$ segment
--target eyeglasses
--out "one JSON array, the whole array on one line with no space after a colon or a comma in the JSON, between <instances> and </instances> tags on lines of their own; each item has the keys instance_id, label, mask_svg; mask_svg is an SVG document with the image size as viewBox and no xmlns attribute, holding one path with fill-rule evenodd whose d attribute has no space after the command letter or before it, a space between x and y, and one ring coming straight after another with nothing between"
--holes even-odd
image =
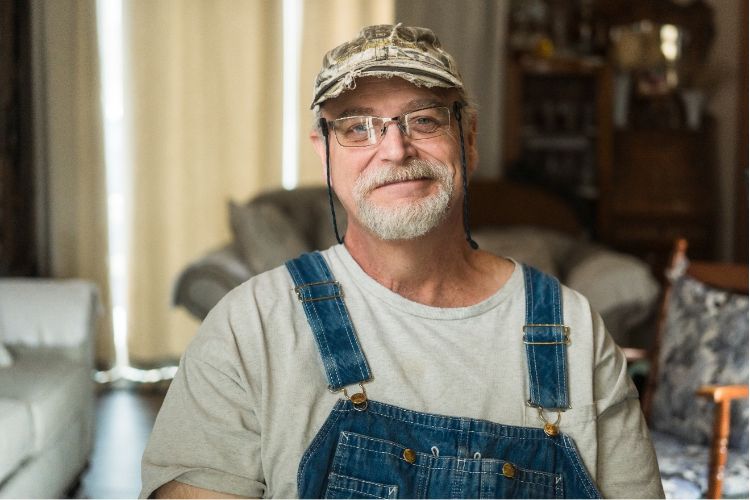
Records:
<instances>
[{"instance_id":1,"label":"eyeglasses","mask_svg":"<svg viewBox=\"0 0 750 500\"><path fill-rule=\"evenodd\" d=\"M438 106L411 111L392 118L371 116L351 116L341 118L328 122L328 126L333 130L338 143L344 147L365 147L379 144L385 135L388 126L392 123L396 123L400 131L412 140L419 140L432 138L446 133L450 127L450 111L448 107Z\"/></svg>"}]
</instances>

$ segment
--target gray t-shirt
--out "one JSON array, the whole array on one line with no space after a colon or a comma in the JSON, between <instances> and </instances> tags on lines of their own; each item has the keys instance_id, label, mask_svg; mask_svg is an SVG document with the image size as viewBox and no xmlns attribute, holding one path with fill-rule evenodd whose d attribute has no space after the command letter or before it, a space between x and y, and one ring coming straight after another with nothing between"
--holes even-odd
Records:
<instances>
[{"instance_id":1,"label":"gray t-shirt","mask_svg":"<svg viewBox=\"0 0 750 500\"><path fill-rule=\"evenodd\" d=\"M194 486L250 497L295 497L298 461L341 395L329 392L316 343L285 267L280 267L251 279L228 294L210 313L184 355L160 412L143 458L141 496L146 497L162 484L174 479ZM414 303L379 284L360 268L343 245L322 252L337 280L341 283L347 307L374 378L366 387L370 399L417 411L488 420L503 424L542 427L537 411L524 405L528 398L526 358L522 338L525 310L523 275L519 264L506 284L488 299L470 307L440 308ZM568 353L571 409L562 414L560 430L572 437L592 478L606 497L663 497L656 460L634 388L626 372L626 360L582 295L563 287L564 318L572 333Z\"/></svg>"}]
</instances>

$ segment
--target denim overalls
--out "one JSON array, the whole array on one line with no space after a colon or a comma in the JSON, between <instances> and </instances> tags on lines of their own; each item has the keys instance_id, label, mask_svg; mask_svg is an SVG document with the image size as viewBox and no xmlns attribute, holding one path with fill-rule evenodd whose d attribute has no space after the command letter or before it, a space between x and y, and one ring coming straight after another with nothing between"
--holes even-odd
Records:
<instances>
[{"instance_id":1,"label":"denim overalls","mask_svg":"<svg viewBox=\"0 0 750 500\"><path fill-rule=\"evenodd\" d=\"M372 377L344 303L342 290L321 255L315 251L286 263L319 349L331 392L342 390L346 398L339 400L301 459L297 481L299 497L307 498L599 498L600 494L585 468L571 438L558 431L559 412L569 409L566 375L566 348L569 330L563 324L559 281L527 266L523 267L526 295L526 323L519 338L526 346L530 393L528 405L538 407L545 428L531 428L498 424L484 420L437 415L408 410L368 399L364 386ZM349 396L345 387L357 384L361 391Z\"/></svg>"}]
</instances>

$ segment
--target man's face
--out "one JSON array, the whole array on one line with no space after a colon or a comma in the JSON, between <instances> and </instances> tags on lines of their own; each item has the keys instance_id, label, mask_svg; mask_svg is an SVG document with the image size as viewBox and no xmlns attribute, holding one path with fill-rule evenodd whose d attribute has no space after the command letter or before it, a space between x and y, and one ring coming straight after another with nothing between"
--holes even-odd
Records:
<instances>
[{"instance_id":1,"label":"man's face","mask_svg":"<svg viewBox=\"0 0 750 500\"><path fill-rule=\"evenodd\" d=\"M332 131L329 139L332 186L349 214L349 224L359 224L382 239L392 240L416 238L428 232L443 222L460 197L461 176L458 131L451 105L458 98L455 91L417 87L398 77L387 79L363 78L358 80L356 88L326 102L322 110L323 117L330 120L348 116L368 115L382 117L393 117L431 106L444 106L451 109L450 128L445 134L416 141L402 134L396 123L390 123L380 144L361 147L342 147ZM313 140L321 157L325 162L325 152L322 139L314 136ZM472 135L466 143L474 143ZM467 168L474 169L472 162Z\"/></svg>"}]
</instances>

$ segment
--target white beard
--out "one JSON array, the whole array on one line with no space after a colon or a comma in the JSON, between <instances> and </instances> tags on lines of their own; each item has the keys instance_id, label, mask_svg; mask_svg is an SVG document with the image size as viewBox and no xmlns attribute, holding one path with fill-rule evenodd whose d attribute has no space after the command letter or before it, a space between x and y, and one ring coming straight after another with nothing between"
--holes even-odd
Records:
<instances>
[{"instance_id":1,"label":"white beard","mask_svg":"<svg viewBox=\"0 0 750 500\"><path fill-rule=\"evenodd\" d=\"M353 194L359 221L369 230L383 240L404 240L420 237L439 225L447 216L453 191L453 176L450 167L438 162L414 159L405 164L375 169L360 176L355 183ZM434 179L438 180L438 192L412 203L405 203L394 206L382 206L375 203L369 198L370 193L376 188L387 183L424 178Z\"/></svg>"}]
</instances>

